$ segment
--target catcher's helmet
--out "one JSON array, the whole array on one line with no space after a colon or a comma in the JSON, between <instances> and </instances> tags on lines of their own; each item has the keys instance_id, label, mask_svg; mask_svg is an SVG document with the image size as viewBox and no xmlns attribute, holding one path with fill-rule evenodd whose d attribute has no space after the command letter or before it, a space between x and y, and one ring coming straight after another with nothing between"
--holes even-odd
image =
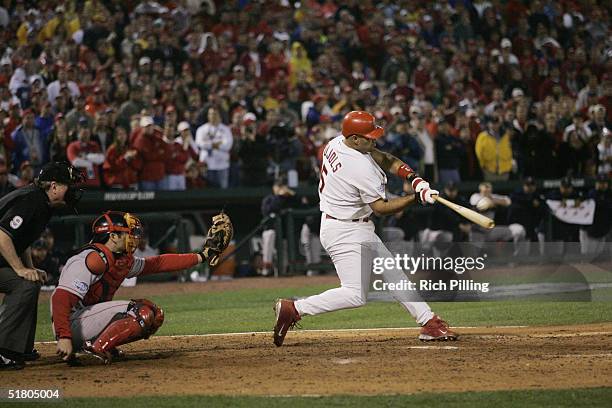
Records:
<instances>
[{"instance_id":1,"label":"catcher's helmet","mask_svg":"<svg viewBox=\"0 0 612 408\"><path fill-rule=\"evenodd\" d=\"M129 253L133 253L137 247L139 241L143 234L142 224L138 218L129 213L117 211L107 211L96 219L92 225L92 232L93 234L92 243L105 243L109 238L111 233L125 233L126 251Z\"/></svg>"},{"instance_id":2,"label":"catcher's helmet","mask_svg":"<svg viewBox=\"0 0 612 408\"><path fill-rule=\"evenodd\" d=\"M348 137L352 135L357 135L375 140L381 137L384 132L383 128L375 124L375 117L370 113L363 111L351 111L345 115L342 124L342 133L344 137Z\"/></svg>"}]
</instances>

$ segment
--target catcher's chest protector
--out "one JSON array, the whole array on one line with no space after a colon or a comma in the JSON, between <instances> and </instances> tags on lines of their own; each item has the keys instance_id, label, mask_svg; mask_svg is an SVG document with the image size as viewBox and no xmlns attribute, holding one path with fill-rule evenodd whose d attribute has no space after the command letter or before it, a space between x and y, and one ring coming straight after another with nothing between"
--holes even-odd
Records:
<instances>
[{"instance_id":1,"label":"catcher's chest protector","mask_svg":"<svg viewBox=\"0 0 612 408\"><path fill-rule=\"evenodd\" d=\"M83 249L92 249L99 254L107 265L106 271L102 274L100 279L92 285L82 301L83 305L87 306L112 300L115 293L129 273L134 262L134 256L130 254L123 255L117 258L109 249L100 244L92 244Z\"/></svg>"}]
</instances>

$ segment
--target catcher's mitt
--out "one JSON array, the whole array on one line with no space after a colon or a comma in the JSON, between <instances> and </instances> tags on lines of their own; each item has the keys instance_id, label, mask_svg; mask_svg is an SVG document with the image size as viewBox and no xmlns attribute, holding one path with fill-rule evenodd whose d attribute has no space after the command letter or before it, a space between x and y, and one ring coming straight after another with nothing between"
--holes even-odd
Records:
<instances>
[{"instance_id":1,"label":"catcher's mitt","mask_svg":"<svg viewBox=\"0 0 612 408\"><path fill-rule=\"evenodd\" d=\"M216 266L219 261L221 253L227 248L233 236L233 225L228 215L222 212L220 214L216 215L212 218L212 225L209 229L206 236L202 251L200 253L201 256L208 261L209 265L212 267Z\"/></svg>"}]
</instances>

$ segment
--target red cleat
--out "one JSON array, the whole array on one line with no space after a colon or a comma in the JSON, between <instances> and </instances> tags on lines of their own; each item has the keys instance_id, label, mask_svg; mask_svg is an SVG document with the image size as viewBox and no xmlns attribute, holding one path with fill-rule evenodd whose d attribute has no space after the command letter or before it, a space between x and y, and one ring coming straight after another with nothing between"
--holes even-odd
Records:
<instances>
[{"instance_id":1,"label":"red cleat","mask_svg":"<svg viewBox=\"0 0 612 408\"><path fill-rule=\"evenodd\" d=\"M287 331L295 326L297 322L301 319L296 309L292 300L278 299L274 308L276 315L276 323L274 327L274 344L278 347L282 346Z\"/></svg>"},{"instance_id":2,"label":"red cleat","mask_svg":"<svg viewBox=\"0 0 612 408\"><path fill-rule=\"evenodd\" d=\"M420 341L448 341L446 340L454 341L458 339L458 335L452 331L447 323L436 315L433 316L421 329L419 336Z\"/></svg>"}]
</instances>

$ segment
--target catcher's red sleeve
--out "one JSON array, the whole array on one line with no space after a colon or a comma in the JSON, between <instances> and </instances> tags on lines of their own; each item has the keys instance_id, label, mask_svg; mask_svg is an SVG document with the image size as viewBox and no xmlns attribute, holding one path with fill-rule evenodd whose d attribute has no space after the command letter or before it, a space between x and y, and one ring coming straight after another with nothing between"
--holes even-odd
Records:
<instances>
[{"instance_id":1,"label":"catcher's red sleeve","mask_svg":"<svg viewBox=\"0 0 612 408\"><path fill-rule=\"evenodd\" d=\"M188 268L197 265L199 262L199 258L198 254L190 253L188 254L167 254L145 258L145 263L141 275L145 275L157 273L171 272Z\"/></svg>"},{"instance_id":2,"label":"catcher's red sleeve","mask_svg":"<svg viewBox=\"0 0 612 408\"><path fill-rule=\"evenodd\" d=\"M72 335L70 327L70 315L73 307L79 302L79 298L74 294L60 288L57 288L53 294L51 299L52 307L52 318L54 330L56 335L56 339L63 338L72 338Z\"/></svg>"}]
</instances>

